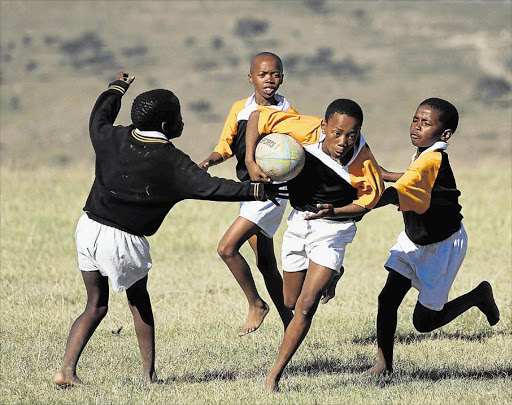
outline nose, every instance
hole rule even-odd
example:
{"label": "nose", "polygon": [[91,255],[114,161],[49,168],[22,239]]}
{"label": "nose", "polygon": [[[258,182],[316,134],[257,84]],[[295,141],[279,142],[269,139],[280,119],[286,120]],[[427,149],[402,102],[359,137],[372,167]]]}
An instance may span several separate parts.
{"label": "nose", "polygon": [[348,140],[347,136],[343,135],[342,135],[337,139],[339,139],[339,143],[338,141],[339,146],[344,147],[344,148],[348,146]]}

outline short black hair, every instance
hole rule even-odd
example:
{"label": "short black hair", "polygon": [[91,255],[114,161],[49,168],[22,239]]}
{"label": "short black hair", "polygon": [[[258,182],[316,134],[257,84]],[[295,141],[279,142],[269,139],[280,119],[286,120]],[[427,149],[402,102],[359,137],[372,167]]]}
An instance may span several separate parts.
{"label": "short black hair", "polygon": [[263,51],[265,52],[261,52],[254,56],[251,60],[250,67],[252,67],[252,65],[255,59],[262,56],[271,57],[275,59],[278,63],[280,67],[280,71],[283,72],[284,68],[283,62],[282,61],[280,57],[274,53],[267,51]]}
{"label": "short black hair", "polygon": [[361,108],[355,101],[348,99],[336,99],[328,105],[325,115],[325,121],[328,121],[335,113],[344,114],[352,117],[358,120],[360,126],[362,126],[363,120],[363,112]]}
{"label": "short black hair", "polygon": [[437,98],[428,98],[419,104],[419,106],[426,105],[440,112],[439,118],[443,125],[444,125],[444,129],[451,129],[454,133],[457,128],[459,119],[459,115],[456,107],[449,102],[443,99]]}
{"label": "short black hair", "polygon": [[179,118],[181,110],[179,100],[172,91],[164,89],[155,89],[139,94],[133,102],[131,110],[131,119],[136,128],[147,131],[162,131],[161,125],[163,121],[173,124],[175,118]]}

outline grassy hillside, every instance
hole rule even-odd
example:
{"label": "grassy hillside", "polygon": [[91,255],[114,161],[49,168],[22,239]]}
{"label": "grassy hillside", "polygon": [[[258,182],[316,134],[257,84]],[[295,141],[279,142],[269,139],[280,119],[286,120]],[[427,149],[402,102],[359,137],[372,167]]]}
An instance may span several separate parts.
{"label": "grassy hillside", "polygon": [[157,87],[171,88],[181,99],[186,127],[183,138],[176,142],[196,160],[204,158],[215,145],[231,103],[250,94],[252,90],[246,79],[249,60],[257,52],[268,50],[278,53],[284,59],[286,79],[281,90],[301,112],[322,115],[329,101],[341,97],[353,98],[361,104],[365,113],[364,133],[383,165],[400,169],[411,153],[407,127],[418,102],[432,95],[449,99],[461,110],[461,125],[452,147],[452,158],[470,166],[499,159],[508,161],[511,147],[511,35],[512,3],[493,1],[471,2],[347,1],[233,1],[1,1],[0,89],[1,93],[1,156],[3,161],[14,159],[22,166],[42,163],[65,165],[93,159],[87,133],[87,119],[95,99],[119,69],[127,69],[138,77],[126,98],[118,122],[128,123],[130,103],[138,92]]}

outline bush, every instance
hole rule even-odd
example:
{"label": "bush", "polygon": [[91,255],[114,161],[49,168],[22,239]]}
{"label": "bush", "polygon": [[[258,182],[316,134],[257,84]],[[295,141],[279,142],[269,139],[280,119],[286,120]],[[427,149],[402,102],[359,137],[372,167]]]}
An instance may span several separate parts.
{"label": "bush", "polygon": [[244,18],[237,21],[237,24],[235,30],[235,35],[245,38],[250,38],[254,36],[261,35],[268,31],[269,26],[267,22],[268,21],[251,18]]}

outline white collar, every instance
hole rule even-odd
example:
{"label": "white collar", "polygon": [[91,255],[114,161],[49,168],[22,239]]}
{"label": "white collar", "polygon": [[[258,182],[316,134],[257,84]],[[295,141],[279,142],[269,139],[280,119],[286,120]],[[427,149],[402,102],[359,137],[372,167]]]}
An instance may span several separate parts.
{"label": "white collar", "polygon": [[427,152],[438,150],[443,150],[447,149],[448,145],[448,143],[443,141],[437,141],[431,146],[419,154],[417,149],[416,153],[412,156],[412,161],[416,160],[418,157]]}
{"label": "white collar", "polygon": [[158,131],[143,131],[136,128],[135,131],[138,135],[150,138],[160,139],[167,140],[169,139],[162,133]]}
{"label": "white collar", "polygon": [[[237,118],[238,121],[243,120],[248,120],[251,113],[257,109],[259,105],[255,102],[255,93],[254,93],[246,99],[245,106],[242,110],[238,113]],[[276,93],[274,97],[279,103],[275,105],[263,106],[265,107],[272,108],[281,111],[286,111],[290,109],[290,105],[286,98],[281,95]]]}
{"label": "white collar", "polygon": [[350,177],[348,168],[351,163],[355,160],[363,147],[366,143],[362,132],[360,132],[359,141],[358,147],[354,149],[354,152],[350,160],[346,165],[342,165],[334,160],[324,152],[322,151],[321,147],[323,142],[325,138],[325,134],[323,132],[318,143],[308,145],[304,145],[303,148],[317,158],[323,163],[334,171],[342,178],[350,184]]}

